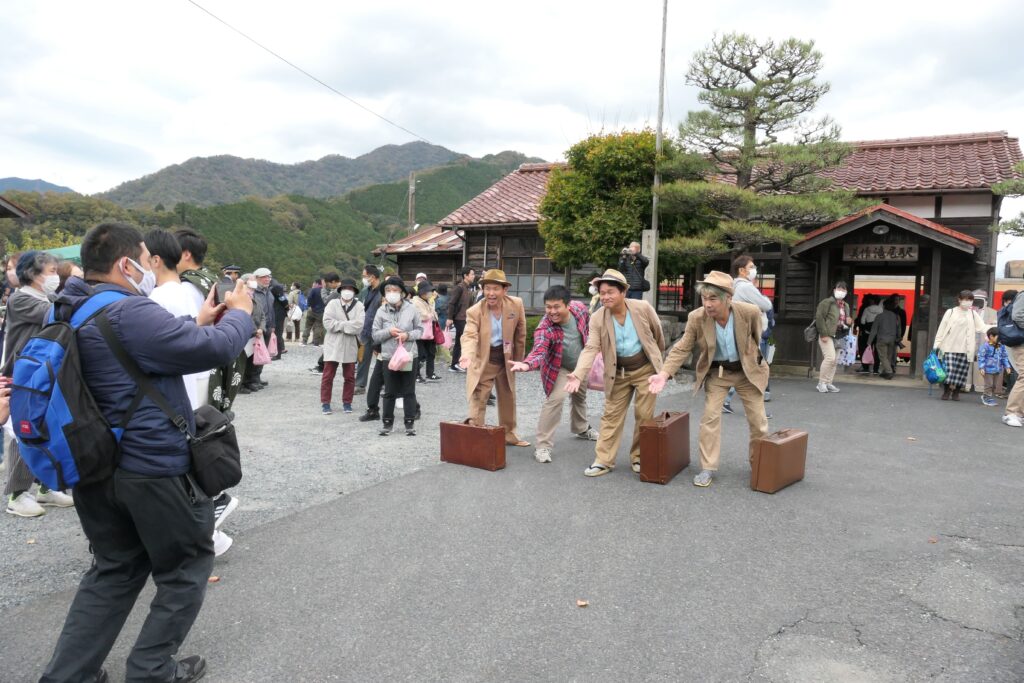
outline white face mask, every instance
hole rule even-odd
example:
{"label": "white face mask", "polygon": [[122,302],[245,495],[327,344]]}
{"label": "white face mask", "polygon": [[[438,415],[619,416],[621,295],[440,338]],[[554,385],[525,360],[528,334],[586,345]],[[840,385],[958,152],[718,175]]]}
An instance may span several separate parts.
{"label": "white face mask", "polygon": [[42,285],[42,291],[48,295],[52,295],[56,293],[60,283],[60,277],[56,274],[52,274],[44,277]]}
{"label": "white face mask", "polygon": [[973,301],[969,300],[963,300],[961,301],[960,302],[960,307],[964,309],[968,309],[972,307],[973,303]]}
{"label": "white face mask", "polygon": [[598,292],[597,288],[595,286],[591,285],[588,290],[589,292],[592,296],[597,294]]}
{"label": "white face mask", "polygon": [[368,287],[370,284],[369,278],[363,277],[361,281],[364,287]]}
{"label": "white face mask", "polygon": [[751,265],[748,269],[747,279],[752,282],[755,280],[757,273],[757,268]]}
{"label": "white face mask", "polygon": [[844,290],[840,290],[836,289],[838,290],[834,290],[834,298],[838,300],[842,300],[844,299],[846,295],[846,291]]}
{"label": "white face mask", "polygon": [[401,294],[398,292],[388,292],[385,296],[387,302],[393,305],[397,305],[401,300]]}
{"label": "white face mask", "polygon": [[354,298],[355,294],[351,289],[343,289],[340,293],[341,299],[345,301],[349,301]]}
{"label": "white face mask", "polygon": [[143,273],[142,281],[138,283],[128,274],[124,273],[126,278],[129,282],[136,290],[140,294],[148,297],[156,287],[156,278],[153,271],[144,269],[142,266],[132,259],[126,259],[139,271]]}

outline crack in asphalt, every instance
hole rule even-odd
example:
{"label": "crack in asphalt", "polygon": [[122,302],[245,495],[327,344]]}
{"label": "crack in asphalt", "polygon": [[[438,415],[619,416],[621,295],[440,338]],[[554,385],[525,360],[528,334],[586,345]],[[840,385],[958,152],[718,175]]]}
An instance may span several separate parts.
{"label": "crack in asphalt", "polygon": [[1024,544],[1017,544],[1001,543],[967,535],[939,533],[938,535],[942,537],[968,541],[981,544],[998,547],[1024,549]]}

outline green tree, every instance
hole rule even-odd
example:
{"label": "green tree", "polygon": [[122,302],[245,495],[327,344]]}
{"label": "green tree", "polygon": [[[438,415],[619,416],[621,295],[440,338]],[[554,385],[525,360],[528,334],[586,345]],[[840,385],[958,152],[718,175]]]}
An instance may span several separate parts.
{"label": "green tree", "polygon": [[[567,166],[552,171],[545,196],[540,205],[539,232],[544,239],[546,252],[560,268],[574,268],[588,263],[614,264],[622,247],[632,241],[639,241],[643,230],[651,226],[652,185],[656,161],[655,134],[651,129],[591,136],[572,146],[566,153]],[[664,160],[674,160],[675,146],[670,142],[664,146]],[[665,232],[672,233],[673,224],[662,226]]]}
{"label": "green tree", "polygon": [[747,35],[733,33],[715,37],[709,46],[695,54],[686,77],[687,83],[701,89],[697,99],[708,108],[689,112],[679,131],[682,149],[706,160],[710,166],[702,179],[682,179],[665,185],[660,194],[666,215],[680,217],[688,228],[661,242],[662,252],[694,266],[712,257],[770,243],[791,244],[801,237],[800,229],[820,225],[868,204],[847,192],[833,191],[822,172],[839,165],[851,150],[839,140],[840,129],[827,115],[813,120],[809,115],[830,86],[818,79],[823,59],[811,40],[759,41]]}
{"label": "green tree", "polygon": [[[1011,197],[1024,196],[1024,162],[1019,162],[1014,168],[1015,177],[993,185],[992,190],[994,194]],[[997,227],[997,231],[1016,237],[1024,237],[1024,211],[1014,218],[1002,220]]]}

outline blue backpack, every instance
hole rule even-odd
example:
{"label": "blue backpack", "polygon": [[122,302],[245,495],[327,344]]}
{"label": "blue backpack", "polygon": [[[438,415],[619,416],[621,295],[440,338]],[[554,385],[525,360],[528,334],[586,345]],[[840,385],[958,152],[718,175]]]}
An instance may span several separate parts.
{"label": "blue backpack", "polygon": [[927,381],[931,384],[940,384],[945,382],[947,378],[947,372],[941,360],[933,350],[923,363],[923,370]]}
{"label": "blue backpack", "polygon": [[300,309],[304,312],[308,309],[308,302],[305,294],[300,290],[298,297],[298,305]]}
{"label": "blue backpack", "polygon": [[99,482],[111,476],[119,460],[119,442],[125,426],[141,400],[142,392],[135,399],[117,428],[111,428],[84,383],[76,338],[77,330],[111,304],[128,295],[117,291],[105,291],[93,295],[72,315],[70,321],[57,321],[52,306],[46,324],[38,334],[30,338],[15,359],[10,403],[12,424],[19,443],[20,455],[35,477],[51,490],[64,490],[79,484],[89,484]]}

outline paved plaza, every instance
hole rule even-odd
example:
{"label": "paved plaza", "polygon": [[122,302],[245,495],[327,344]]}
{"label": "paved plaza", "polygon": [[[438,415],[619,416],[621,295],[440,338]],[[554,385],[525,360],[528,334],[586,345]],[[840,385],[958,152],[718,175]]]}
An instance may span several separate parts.
{"label": "paved plaza", "polygon": [[[444,372],[440,384],[418,385],[424,416],[417,438],[376,436],[376,424],[357,423],[355,415],[319,416],[314,348],[296,348],[266,371],[270,390],[240,398],[236,414],[247,474],[236,492],[242,503],[224,526],[235,546],[216,563],[205,606],[181,653],[207,656],[210,682],[303,681],[572,681],[1019,681],[1024,679],[1024,430],[1009,429],[972,394],[959,403],[941,402],[922,388],[842,384],[838,395],[818,395],[811,380],[781,379],[774,381],[771,428],[798,427],[811,433],[806,480],[771,496],[750,491],[744,418],[726,414],[721,475],[708,490],[691,486],[696,463],[665,487],[639,482],[622,450],[616,471],[595,480],[581,476],[593,455],[592,443],[574,440],[563,425],[551,464],[537,464],[530,449],[509,449],[508,468],[495,473],[438,463],[438,419],[462,416],[465,404],[459,376]],[[72,510],[52,510],[44,519],[0,519],[0,617],[5,625],[0,650],[0,682],[35,681],[44,667],[89,554]],[[536,372],[519,382],[520,434],[531,441],[542,394]],[[124,660],[149,602],[146,591],[106,664],[114,680],[123,680]],[[659,399],[658,410],[690,410],[693,445],[703,398],[674,386]],[[590,402],[595,427],[602,402],[596,395]]]}

